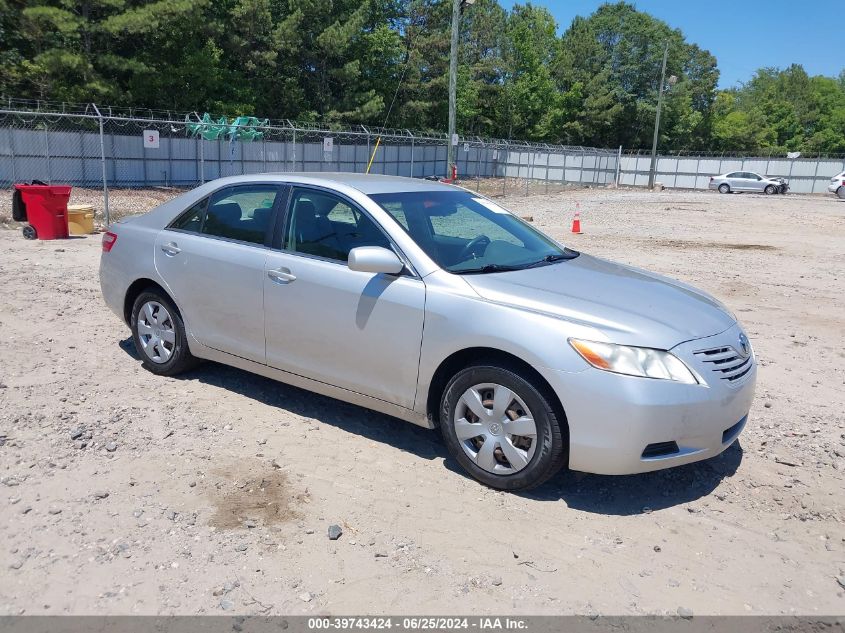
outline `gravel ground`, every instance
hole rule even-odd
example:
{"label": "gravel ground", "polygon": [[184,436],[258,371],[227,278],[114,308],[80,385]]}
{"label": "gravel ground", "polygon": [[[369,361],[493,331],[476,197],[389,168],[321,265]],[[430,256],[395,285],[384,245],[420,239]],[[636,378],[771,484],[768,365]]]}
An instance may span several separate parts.
{"label": "gravel ground", "polygon": [[[741,441],[712,461],[630,478],[564,473],[531,494],[499,494],[468,479],[448,456],[438,435],[372,412],[211,363],[177,379],[158,378],[141,369],[126,328],[101,302],[97,278],[98,236],[55,242],[26,242],[17,231],[0,231],[0,564],[0,614],[442,613],[599,614],[845,614],[845,350],[845,202],[825,197],[593,190],[503,199],[505,204],[576,248],[660,272],[696,284],[726,301],[746,326],[760,360],[757,398]],[[567,232],[576,200],[580,203],[585,234],[573,236]],[[135,191],[133,204],[143,207],[171,194]]]}

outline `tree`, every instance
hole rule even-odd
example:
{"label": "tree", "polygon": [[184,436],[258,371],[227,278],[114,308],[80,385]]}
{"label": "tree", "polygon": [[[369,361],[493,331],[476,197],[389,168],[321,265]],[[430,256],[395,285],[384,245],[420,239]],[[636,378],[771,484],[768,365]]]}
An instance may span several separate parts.
{"label": "tree", "polygon": [[650,145],[658,93],[664,45],[668,44],[667,76],[675,75],[678,83],[666,94],[666,110],[661,126],[661,144],[690,143],[705,135],[707,116],[713,100],[718,76],[714,57],[695,45],[688,44],[680,31],[624,2],[603,4],[588,18],[576,17],[561,39],[554,71],[559,90],[567,91],[577,84],[584,86],[581,105],[575,117],[583,122],[584,136],[576,140],[584,144],[608,146],[621,145],[643,147]]}

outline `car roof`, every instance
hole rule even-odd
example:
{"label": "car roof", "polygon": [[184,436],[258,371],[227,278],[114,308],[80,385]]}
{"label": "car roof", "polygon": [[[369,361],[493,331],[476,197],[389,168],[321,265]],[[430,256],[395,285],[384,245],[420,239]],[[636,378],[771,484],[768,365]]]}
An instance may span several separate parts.
{"label": "car roof", "polygon": [[310,184],[339,184],[352,187],[366,194],[392,193],[422,191],[453,191],[462,189],[442,182],[417,178],[371,174],[336,172],[279,172],[267,174],[256,174],[256,176],[270,176],[284,182]]}

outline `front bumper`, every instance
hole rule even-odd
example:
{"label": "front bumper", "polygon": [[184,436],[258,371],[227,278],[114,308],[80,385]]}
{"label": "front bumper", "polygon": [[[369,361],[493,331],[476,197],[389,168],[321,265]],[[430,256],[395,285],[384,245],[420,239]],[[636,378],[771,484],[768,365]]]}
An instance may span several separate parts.
{"label": "front bumper", "polygon": [[577,373],[549,370],[543,373],[558,394],[565,410],[570,436],[569,467],[574,470],[609,475],[641,473],[694,462],[718,455],[730,446],[744,429],[754,394],[756,378],[756,362],[752,357],[749,371],[736,381],[730,382],[714,374],[711,366],[704,365],[692,352],[726,345],[736,347],[741,329],[736,325],[723,333],[676,346],[672,351],[703,377],[707,385],[688,385],[675,382],[619,375],[591,368]]}

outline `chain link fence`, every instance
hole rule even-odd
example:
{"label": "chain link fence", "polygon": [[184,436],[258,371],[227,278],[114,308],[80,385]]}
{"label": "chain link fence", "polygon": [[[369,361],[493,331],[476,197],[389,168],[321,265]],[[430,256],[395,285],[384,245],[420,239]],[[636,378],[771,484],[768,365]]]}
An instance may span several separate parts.
{"label": "chain link fence", "polygon": [[[217,119],[192,113],[184,115],[146,111],[117,111],[92,104],[77,106],[39,104],[38,108],[21,108],[8,104],[0,110],[0,189],[7,192],[14,183],[40,180],[49,183],[61,183],[88,190],[101,190],[103,219],[109,221],[109,191],[157,188],[181,190],[221,177],[246,174],[281,172],[363,172],[420,178],[449,176],[446,135],[417,133],[407,130],[312,125],[289,121],[269,122],[246,117]],[[459,182],[490,195],[547,193],[572,185],[604,185],[615,181],[619,152],[594,148],[559,146],[473,137],[461,139],[456,149],[456,164]]]}
{"label": "chain link fence", "polygon": [[[110,218],[109,193],[157,190],[154,202],[218,177],[274,172],[366,172],[420,178],[449,176],[446,135],[359,126],[325,126],[288,121],[260,121],[252,117],[214,119],[208,115],[102,108],[94,104],[75,105],[7,101],[0,106],[0,199],[4,204],[13,183],[36,180],[74,185],[76,193],[101,212],[106,223]],[[627,151],[470,137],[460,139],[454,153],[459,183],[490,196],[551,193],[572,186],[647,185],[651,156],[645,151]],[[657,159],[656,180],[672,188],[706,189],[710,176],[736,170],[748,170],[788,178],[793,192],[822,193],[830,177],[845,169],[842,157],[809,158],[708,156],[708,154],[661,156]]]}

